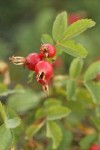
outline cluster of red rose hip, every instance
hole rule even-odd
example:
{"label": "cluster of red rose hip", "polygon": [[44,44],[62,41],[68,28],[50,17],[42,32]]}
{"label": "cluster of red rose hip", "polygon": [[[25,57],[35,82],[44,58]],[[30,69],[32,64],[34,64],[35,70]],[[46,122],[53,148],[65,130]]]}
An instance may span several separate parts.
{"label": "cluster of red rose hip", "polygon": [[45,92],[48,91],[48,84],[53,74],[53,71],[52,64],[45,59],[48,58],[53,58],[55,56],[56,52],[56,50],[54,46],[50,44],[42,44],[40,48],[40,52],[39,54],[37,53],[31,53],[25,58],[26,57],[13,56],[10,58],[9,58],[13,64],[18,65],[24,65],[25,67],[26,68],[31,71],[35,71],[36,75],[36,78],[39,83],[42,84],[43,89]]}

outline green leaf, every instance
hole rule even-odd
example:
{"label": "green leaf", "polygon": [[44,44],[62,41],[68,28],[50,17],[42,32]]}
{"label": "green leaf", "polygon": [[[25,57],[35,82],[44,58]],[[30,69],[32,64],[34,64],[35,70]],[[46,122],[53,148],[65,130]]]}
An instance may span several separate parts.
{"label": "green leaf", "polygon": [[91,80],[95,78],[97,74],[100,74],[100,61],[96,62],[90,65],[90,66],[85,73],[84,78],[85,81]]}
{"label": "green leaf", "polygon": [[60,49],[65,52],[75,57],[85,58],[86,57],[88,53],[86,49],[80,44],[79,44],[72,40],[67,40],[69,41],[60,41],[58,46],[56,46],[58,50],[59,49]]}
{"label": "green leaf", "polygon": [[36,121],[26,129],[26,136],[30,138],[34,136],[43,126],[45,122],[44,118],[42,118]]}
{"label": "green leaf", "polygon": [[65,12],[61,12],[63,13],[58,14],[54,22],[52,32],[53,39],[57,42],[57,41],[61,40],[64,35],[65,32],[67,27],[67,13]]}
{"label": "green leaf", "polygon": [[94,82],[93,79],[95,79],[97,74],[100,74],[100,62],[98,62],[100,61],[96,62],[91,65],[90,66],[85,73],[84,78],[84,84],[89,91],[93,99],[93,102],[96,103],[100,101],[100,82]]}
{"label": "green leaf", "polygon": [[46,108],[47,109],[53,106],[61,105],[61,101],[57,101],[59,100],[52,98],[50,98],[46,100],[44,104],[44,105]]}
{"label": "green leaf", "polygon": [[54,120],[63,118],[69,115],[70,111],[71,112],[67,107],[56,105],[57,106],[53,106],[47,109],[46,108],[46,112],[47,120]]}
{"label": "green leaf", "polygon": [[53,45],[54,44],[53,40],[51,36],[47,34],[43,34],[41,38],[42,43],[45,44],[47,43],[48,45],[48,43]]}
{"label": "green leaf", "polygon": [[4,122],[7,117],[4,106],[3,106],[1,102],[0,103],[0,112],[3,120]]}
{"label": "green leaf", "polygon": [[68,150],[66,148],[70,145],[73,139],[73,135],[71,131],[66,131],[68,130],[63,129],[63,138],[57,150]]}
{"label": "green leaf", "polygon": [[89,19],[80,19],[82,20],[77,20],[79,21],[75,22],[68,27],[65,33],[64,38],[65,39],[69,39],[74,37],[78,35],[83,32],[89,28],[93,27],[94,25],[95,27],[95,22],[93,20]]}
{"label": "green leaf", "polygon": [[40,101],[41,95],[41,93],[39,96],[33,92],[26,90],[28,91],[22,92],[24,93],[15,94],[9,97],[7,103],[8,106],[12,108],[16,111],[20,113],[24,113],[29,110],[36,107]]}
{"label": "green leaf", "polygon": [[60,128],[57,124],[56,122],[52,121],[48,122],[47,123],[47,127],[46,136],[52,139],[53,143],[53,149],[56,149],[59,145],[62,140],[62,133]]}
{"label": "green leaf", "polygon": [[19,117],[16,117],[11,119],[7,119],[6,118],[5,123],[6,128],[15,128],[20,125],[21,121]]}
{"label": "green leaf", "polygon": [[0,85],[0,88],[2,88],[2,90],[0,94],[0,97],[5,96],[5,97],[9,95],[11,95],[15,93],[21,93],[25,92],[25,89],[21,86],[23,85],[18,85],[20,84],[16,85],[14,89],[13,90],[11,89],[6,90],[6,88],[4,92],[3,88],[5,88],[1,86],[3,85]]}
{"label": "green leaf", "polygon": [[74,99],[75,92],[76,88],[76,81],[72,79],[68,79],[70,80],[67,80],[67,96],[68,100],[70,100]]}
{"label": "green leaf", "polygon": [[75,58],[72,62],[70,66],[69,73],[70,77],[74,78],[78,77],[82,69],[83,65],[83,60],[79,58]]}
{"label": "green leaf", "polygon": [[6,114],[5,109],[1,102],[0,103],[0,110],[4,123],[6,128],[14,128],[20,125],[21,122],[19,117],[15,117],[11,119],[8,119],[8,114]]}
{"label": "green leaf", "polygon": [[13,139],[13,135],[10,129],[7,129],[4,124],[1,126],[0,127],[0,150],[7,150],[11,147]]}
{"label": "green leaf", "polygon": [[85,137],[81,140],[79,144],[81,148],[81,149],[86,150],[88,150],[92,143],[96,141],[97,139],[97,134],[91,134],[93,135],[89,135]]}
{"label": "green leaf", "polygon": [[84,82],[84,84],[90,93],[93,99],[93,102],[96,103],[100,102],[100,82],[97,83],[90,81],[86,82]]}

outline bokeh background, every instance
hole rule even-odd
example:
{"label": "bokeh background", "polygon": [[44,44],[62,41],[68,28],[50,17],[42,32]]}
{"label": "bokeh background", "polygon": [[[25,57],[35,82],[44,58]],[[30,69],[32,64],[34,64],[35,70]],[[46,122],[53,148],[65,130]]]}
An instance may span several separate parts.
{"label": "bokeh background", "polygon": [[[87,49],[89,53],[89,54],[85,62],[85,65],[87,65],[99,58],[100,54],[100,9],[99,11],[100,4],[100,0],[64,0],[62,1],[54,0],[6,0],[1,0],[0,3],[0,60],[3,60],[9,64],[10,68],[10,74],[12,82],[12,84],[15,84],[20,82],[23,84],[26,82],[28,74],[27,70],[20,68],[16,66],[16,67],[9,62],[9,57],[13,55],[28,56],[26,55],[32,52],[38,52],[41,42],[41,36],[43,33],[47,33],[51,35],[51,33],[53,22],[57,14],[62,11],[67,11],[69,16],[72,14],[76,14],[77,15],[81,18],[90,18],[96,21],[96,26],[93,28],[87,31],[78,37],[76,40],[84,45]],[[61,58],[64,63],[63,69],[64,73],[68,71],[69,64],[73,57],[72,57],[68,55],[62,54]],[[59,72],[63,70],[62,69],[60,70],[59,68]]]}

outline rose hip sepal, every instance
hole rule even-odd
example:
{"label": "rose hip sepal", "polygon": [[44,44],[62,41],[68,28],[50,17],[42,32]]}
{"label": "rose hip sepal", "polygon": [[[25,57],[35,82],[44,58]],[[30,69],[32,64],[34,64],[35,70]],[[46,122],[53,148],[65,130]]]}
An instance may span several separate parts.
{"label": "rose hip sepal", "polygon": [[40,55],[44,58],[51,58],[55,56],[56,54],[56,50],[54,46],[50,44],[42,44],[40,48]]}
{"label": "rose hip sepal", "polygon": [[53,74],[53,70],[52,66],[49,62],[45,61],[41,61],[37,63],[35,67],[36,77],[37,81],[41,84],[42,84],[43,89],[45,93],[48,92],[48,84]]}
{"label": "rose hip sepal", "polygon": [[100,150],[100,145],[94,144],[88,149],[91,150]]}
{"label": "rose hip sepal", "polygon": [[17,57],[11,56],[13,57],[9,58],[12,62],[13,64],[18,65],[23,65],[28,69],[34,71],[35,67],[35,66],[38,62],[42,60],[42,58],[40,54],[36,53],[31,53],[25,58],[26,57],[15,56]]}

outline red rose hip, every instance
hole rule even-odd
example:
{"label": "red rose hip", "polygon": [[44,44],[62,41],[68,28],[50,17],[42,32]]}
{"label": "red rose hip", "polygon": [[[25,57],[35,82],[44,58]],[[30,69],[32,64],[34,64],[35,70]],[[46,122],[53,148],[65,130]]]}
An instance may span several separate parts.
{"label": "red rose hip", "polygon": [[36,77],[38,82],[42,84],[43,85],[48,84],[48,83],[51,78],[53,73],[53,69],[51,64],[49,62],[45,61],[41,61],[37,63],[35,67],[35,71],[37,76]]}
{"label": "red rose hip", "polygon": [[33,53],[29,54],[26,58],[25,67],[26,67],[30,70],[34,70],[35,69],[35,65],[40,61],[42,60],[41,55],[40,55],[36,53]]}
{"label": "red rose hip", "polygon": [[71,24],[79,20],[80,18],[81,20],[81,16],[77,13],[71,13],[70,15],[69,13],[68,19],[68,23]]}
{"label": "red rose hip", "polygon": [[94,144],[88,149],[91,150],[100,150],[100,145]]}
{"label": "red rose hip", "polygon": [[40,53],[43,58],[48,58],[46,57],[50,58],[54,57],[56,53],[56,50],[54,46],[50,44],[44,44],[42,45],[41,45],[40,49]]}

